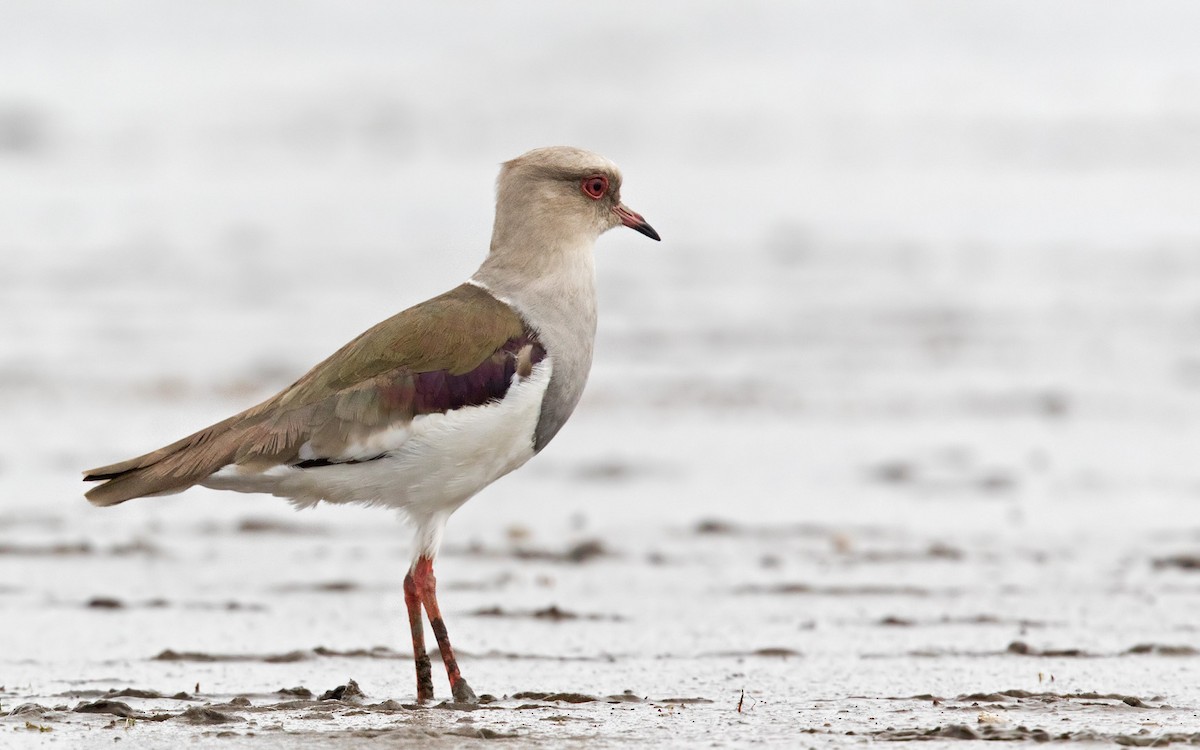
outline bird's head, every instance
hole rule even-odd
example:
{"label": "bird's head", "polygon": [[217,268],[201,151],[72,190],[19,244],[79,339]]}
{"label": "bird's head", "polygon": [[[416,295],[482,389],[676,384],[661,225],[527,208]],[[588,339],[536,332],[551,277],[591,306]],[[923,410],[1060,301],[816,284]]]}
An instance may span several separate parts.
{"label": "bird's head", "polygon": [[583,239],[591,241],[607,230],[619,225],[627,226],[655,240],[661,238],[644,218],[624,205],[620,200],[621,174],[615,164],[599,155],[574,147],[547,147],[533,150],[504,164],[497,182],[496,235],[493,239],[493,251],[500,243],[577,244],[572,240]]}

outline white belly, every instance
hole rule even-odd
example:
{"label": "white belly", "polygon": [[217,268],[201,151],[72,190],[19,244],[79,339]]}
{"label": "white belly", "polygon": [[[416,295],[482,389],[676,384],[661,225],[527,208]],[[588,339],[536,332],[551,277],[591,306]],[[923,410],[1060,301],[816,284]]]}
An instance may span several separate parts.
{"label": "white belly", "polygon": [[275,466],[262,471],[248,471],[243,467],[225,466],[202,483],[211,488],[250,492],[263,492],[290,499],[297,507],[309,507],[321,501],[389,506],[401,509],[419,525],[436,516],[446,516],[490,483],[524,464],[534,453],[534,434],[552,371],[552,360],[548,357],[535,365],[529,376],[512,385],[502,400],[480,406],[466,407],[441,414],[418,415],[406,430],[390,430],[397,443],[380,446],[385,457],[357,463],[302,469],[289,466]]}

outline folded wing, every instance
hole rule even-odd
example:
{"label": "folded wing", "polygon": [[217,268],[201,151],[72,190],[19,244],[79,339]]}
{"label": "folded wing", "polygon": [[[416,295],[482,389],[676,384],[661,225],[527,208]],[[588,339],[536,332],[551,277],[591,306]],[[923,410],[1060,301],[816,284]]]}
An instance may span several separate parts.
{"label": "folded wing", "polygon": [[526,376],[546,354],[534,333],[511,308],[478,287],[466,284],[396,315],[365,332],[274,397],[250,409],[143,456],[85,472],[84,480],[104,482],[86,493],[90,503],[108,506],[138,497],[176,493],[194,485],[227,465],[262,470],[281,465],[308,467],[368,460],[378,456],[418,415],[445,412],[501,399],[515,380]]}

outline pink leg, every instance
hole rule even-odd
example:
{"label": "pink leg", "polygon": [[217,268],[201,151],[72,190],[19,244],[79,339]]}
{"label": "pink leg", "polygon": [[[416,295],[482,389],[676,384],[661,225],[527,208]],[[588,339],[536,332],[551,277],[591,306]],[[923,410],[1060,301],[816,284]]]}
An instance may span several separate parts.
{"label": "pink leg", "polygon": [[417,703],[423,703],[433,699],[433,689],[431,673],[431,664],[424,640],[421,604],[420,597],[412,570],[404,578],[404,593],[411,631],[417,681]]}
{"label": "pink leg", "polygon": [[449,640],[447,630],[441,615],[436,596],[436,581],[432,569],[433,561],[430,557],[420,556],[415,563],[411,573],[415,591],[424,607],[437,641],[448,676],[454,701],[461,703],[476,703],[478,698],[461,675]]}

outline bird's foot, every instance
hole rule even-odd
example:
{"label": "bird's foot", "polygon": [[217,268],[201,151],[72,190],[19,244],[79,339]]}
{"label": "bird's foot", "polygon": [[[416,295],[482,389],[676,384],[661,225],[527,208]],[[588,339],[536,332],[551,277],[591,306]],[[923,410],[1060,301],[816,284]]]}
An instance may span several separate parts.
{"label": "bird's foot", "polygon": [[452,696],[455,703],[468,703],[473,704],[478,703],[478,698],[465,679],[459,678],[452,686]]}

